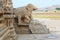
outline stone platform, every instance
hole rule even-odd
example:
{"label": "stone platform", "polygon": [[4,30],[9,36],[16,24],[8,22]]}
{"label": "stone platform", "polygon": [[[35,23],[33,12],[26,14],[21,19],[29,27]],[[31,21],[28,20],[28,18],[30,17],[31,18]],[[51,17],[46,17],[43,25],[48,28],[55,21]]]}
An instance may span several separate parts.
{"label": "stone platform", "polygon": [[60,40],[60,34],[18,34],[18,40]]}

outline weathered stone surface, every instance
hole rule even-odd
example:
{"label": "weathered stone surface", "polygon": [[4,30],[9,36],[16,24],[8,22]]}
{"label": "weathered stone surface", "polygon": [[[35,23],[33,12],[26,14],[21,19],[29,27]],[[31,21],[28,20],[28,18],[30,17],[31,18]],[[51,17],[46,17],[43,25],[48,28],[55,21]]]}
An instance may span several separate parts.
{"label": "weathered stone surface", "polygon": [[29,26],[27,25],[24,26],[23,24],[21,27],[21,25],[17,27],[16,28],[16,33],[19,34],[30,34]]}
{"label": "weathered stone surface", "polygon": [[0,0],[0,40],[16,40],[17,37],[16,36],[15,29],[14,31],[13,19],[13,11],[12,0]]}
{"label": "weathered stone surface", "polygon": [[44,33],[42,34],[46,33],[49,33],[49,31],[46,26],[46,25],[41,24],[40,22],[36,20],[32,20],[29,26],[29,30],[30,29],[32,33],[42,33],[40,34]]}
{"label": "weathered stone surface", "polygon": [[32,15],[31,15],[33,10],[34,10],[38,9],[33,5],[31,4],[27,4],[29,5],[25,6],[14,9],[14,13],[16,16],[18,20],[18,25],[22,25],[29,24],[30,20],[32,19]]}

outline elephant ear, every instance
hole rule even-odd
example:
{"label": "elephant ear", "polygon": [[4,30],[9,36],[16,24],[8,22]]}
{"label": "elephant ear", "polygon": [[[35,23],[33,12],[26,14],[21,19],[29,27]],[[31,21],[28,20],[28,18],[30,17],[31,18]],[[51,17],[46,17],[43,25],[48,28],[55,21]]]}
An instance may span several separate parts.
{"label": "elephant ear", "polygon": [[32,11],[32,9],[31,8],[27,6],[26,9],[28,11]]}
{"label": "elephant ear", "polygon": [[28,4],[26,7],[28,11],[32,11],[33,9],[33,5],[32,4]]}
{"label": "elephant ear", "polygon": [[31,11],[38,9],[33,5],[31,4],[28,4],[27,7],[28,10]]}

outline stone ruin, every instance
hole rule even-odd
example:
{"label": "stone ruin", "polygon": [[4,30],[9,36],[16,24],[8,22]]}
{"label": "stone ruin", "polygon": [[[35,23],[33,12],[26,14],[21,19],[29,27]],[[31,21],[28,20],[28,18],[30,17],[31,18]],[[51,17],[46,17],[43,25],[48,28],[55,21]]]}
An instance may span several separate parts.
{"label": "stone ruin", "polygon": [[[35,23],[37,22],[32,21],[32,15],[31,15],[33,10],[36,10],[35,6],[31,5],[33,4],[29,4],[26,6],[22,7],[13,9],[12,2],[12,0],[0,0],[0,40],[16,40],[17,39],[16,35],[17,37],[16,33],[29,33],[27,34],[34,33],[49,33],[49,31],[46,27],[46,25],[42,25],[41,23],[37,23],[40,24],[35,26]],[[37,26],[37,27],[36,28],[36,26]]]}
{"label": "stone ruin", "polygon": [[14,9],[14,15],[16,15],[15,19],[15,23],[13,24],[15,24],[16,32],[19,33],[30,33],[29,26],[30,22],[32,18],[32,11],[37,9],[34,5],[30,4],[27,4],[29,5],[17,8]]}
{"label": "stone ruin", "polygon": [[[49,33],[49,31],[46,27],[46,25],[44,25],[38,22],[39,21],[33,22],[36,21],[31,19],[33,19],[32,16],[32,11],[36,10],[37,9],[34,5],[30,4],[26,5],[28,6],[21,7],[14,9],[14,14],[16,15],[15,19],[15,23],[16,33],[20,34],[21,33],[29,33],[27,34],[34,33],[42,33],[40,34],[45,33]],[[36,24],[36,25],[35,26],[35,24]],[[39,24],[39,25],[38,26],[38,24]],[[37,26],[37,27],[36,28],[36,26]]]}
{"label": "stone ruin", "polygon": [[12,0],[0,0],[0,40],[16,40],[16,35],[13,23],[13,9],[12,4]]}

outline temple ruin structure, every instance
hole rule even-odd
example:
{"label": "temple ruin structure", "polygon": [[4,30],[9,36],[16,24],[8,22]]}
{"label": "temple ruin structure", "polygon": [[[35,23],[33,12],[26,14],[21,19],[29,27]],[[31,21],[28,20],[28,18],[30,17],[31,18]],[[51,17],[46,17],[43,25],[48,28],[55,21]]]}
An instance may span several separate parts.
{"label": "temple ruin structure", "polygon": [[13,15],[13,11],[12,0],[0,0],[0,40],[16,40],[16,35],[13,23],[13,17],[14,19]]}

